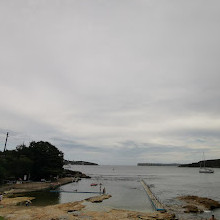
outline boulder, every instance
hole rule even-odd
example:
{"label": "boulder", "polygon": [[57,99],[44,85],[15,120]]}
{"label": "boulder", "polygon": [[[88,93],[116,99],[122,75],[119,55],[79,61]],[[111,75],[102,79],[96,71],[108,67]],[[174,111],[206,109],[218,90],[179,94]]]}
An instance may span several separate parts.
{"label": "boulder", "polygon": [[199,210],[197,206],[193,205],[187,205],[182,207],[186,210],[183,211],[186,213],[198,213],[202,211],[200,210]]}
{"label": "boulder", "polygon": [[217,201],[207,198],[203,197],[193,196],[187,195],[189,196],[185,196],[179,197],[180,200],[184,200],[185,201],[191,205],[197,205],[201,206],[205,209],[212,210],[216,208],[220,208],[220,203]]}
{"label": "boulder", "polygon": [[86,199],[86,201],[88,201],[94,203],[101,203],[103,200],[108,199],[113,196],[106,194],[105,195],[97,196]]}

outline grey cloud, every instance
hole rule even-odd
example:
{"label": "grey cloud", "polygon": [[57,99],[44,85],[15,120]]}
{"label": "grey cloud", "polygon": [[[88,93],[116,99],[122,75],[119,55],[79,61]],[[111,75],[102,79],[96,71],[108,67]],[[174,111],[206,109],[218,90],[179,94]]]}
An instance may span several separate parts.
{"label": "grey cloud", "polygon": [[[33,139],[53,141],[61,146],[64,151],[73,156],[70,149],[76,150],[79,155],[95,160],[112,162],[108,157],[115,156],[115,161],[120,164],[120,159],[126,162],[124,155],[128,157],[133,154],[139,157],[147,151],[153,156],[155,152],[179,153],[183,161],[187,151],[205,147],[206,151],[210,151],[210,156],[217,156],[214,152],[219,142],[219,96],[220,92],[219,81],[220,32],[218,27],[220,22],[219,8],[220,2],[215,0],[210,2],[203,0],[158,1],[96,0],[92,1],[88,0],[83,1],[57,0],[31,1],[15,0],[10,1],[2,0],[0,4],[0,79],[0,120],[3,131],[2,142],[4,142],[4,131],[14,131],[20,135],[13,134],[10,140],[14,140],[12,147],[18,142],[27,142]],[[128,143],[126,148],[126,139],[134,142]],[[203,143],[195,140],[205,140]],[[129,163],[133,163],[131,158]]]}
{"label": "grey cloud", "polygon": [[102,147],[89,146],[85,144],[81,144],[76,142],[76,141],[67,140],[60,138],[52,138],[52,141],[63,148],[64,149],[68,149],[74,151],[78,151],[79,149],[82,153],[86,151],[87,152],[104,152],[108,151],[108,149],[106,150],[102,149]]}
{"label": "grey cloud", "polygon": [[198,142],[205,142],[204,139],[218,139],[220,135],[220,131],[218,129],[198,128],[181,128],[183,129],[178,129],[162,132],[160,133],[171,137],[189,138],[192,138],[196,140],[198,140]]}
{"label": "grey cloud", "polygon": [[[166,145],[151,143],[140,143],[132,141],[128,141],[120,143],[120,146],[119,151],[123,151],[126,153],[127,153],[132,156],[137,155],[139,155],[145,152],[150,154],[153,153],[163,154],[164,153],[177,152],[181,153],[182,152],[196,152],[197,150],[198,149],[188,147],[186,146],[178,146]],[[200,148],[199,150],[201,150]]]}

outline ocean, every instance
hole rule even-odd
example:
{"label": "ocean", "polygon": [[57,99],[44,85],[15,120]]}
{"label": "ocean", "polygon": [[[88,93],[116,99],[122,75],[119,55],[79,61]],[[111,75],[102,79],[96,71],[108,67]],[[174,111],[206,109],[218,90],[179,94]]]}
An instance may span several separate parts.
{"label": "ocean", "polygon": [[[199,173],[199,168],[182,168],[170,166],[90,166],[72,165],[69,169],[82,172],[92,177],[89,179],[83,179],[77,183],[71,183],[60,187],[59,190],[66,191],[59,193],[50,193],[49,197],[55,197],[49,199],[45,202],[38,198],[35,203],[37,204],[48,203],[52,204],[59,203],[63,203],[73,201],[78,201],[98,194],[100,193],[100,182],[102,189],[105,187],[107,193],[112,195],[112,198],[108,199],[97,205],[92,204],[87,208],[96,209],[101,209],[106,210],[110,208],[124,209],[147,212],[154,210],[140,182],[142,178],[150,187],[154,194],[158,197],[160,201],[166,205],[171,205],[182,204],[176,197],[184,195],[194,195],[202,197],[207,197],[215,200],[220,201],[220,169],[216,168],[214,174],[205,174]],[[210,213],[205,213],[194,216],[196,217],[200,216],[206,218],[213,214],[220,220],[220,208]],[[90,183],[97,183],[97,186],[91,186]],[[70,193],[74,191],[77,191],[77,193]],[[85,193],[79,193],[80,192],[87,192]]]}

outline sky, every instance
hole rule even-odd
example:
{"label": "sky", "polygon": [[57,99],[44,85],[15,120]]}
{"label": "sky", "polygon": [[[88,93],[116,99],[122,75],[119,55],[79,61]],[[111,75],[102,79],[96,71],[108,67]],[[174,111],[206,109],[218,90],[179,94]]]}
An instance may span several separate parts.
{"label": "sky", "polygon": [[220,159],[220,37],[220,2],[216,0],[156,0],[0,0],[0,141],[0,151],[4,148],[6,133],[10,132],[6,149],[13,149],[24,142],[27,146],[32,141],[47,141],[59,148],[68,160],[81,160],[110,165],[135,165],[142,162],[155,163],[188,163],[201,160],[203,151],[207,159]]}

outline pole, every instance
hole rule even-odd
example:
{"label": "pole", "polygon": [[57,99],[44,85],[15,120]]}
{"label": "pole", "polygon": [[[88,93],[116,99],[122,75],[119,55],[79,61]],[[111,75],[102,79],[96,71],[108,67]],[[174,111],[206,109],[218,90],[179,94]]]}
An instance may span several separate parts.
{"label": "pole", "polygon": [[10,133],[7,132],[5,144],[4,149],[4,153],[6,151],[6,147],[8,138],[8,134]]}

